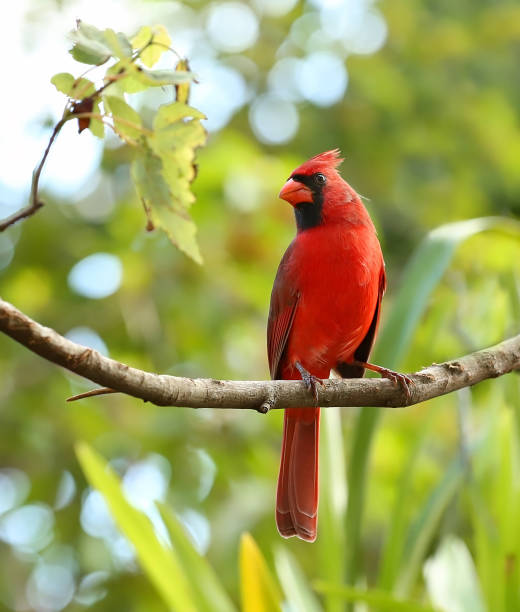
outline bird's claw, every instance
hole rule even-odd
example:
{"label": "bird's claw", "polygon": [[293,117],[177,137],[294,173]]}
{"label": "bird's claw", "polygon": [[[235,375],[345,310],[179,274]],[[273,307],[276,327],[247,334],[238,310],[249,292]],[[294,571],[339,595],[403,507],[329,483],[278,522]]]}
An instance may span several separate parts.
{"label": "bird's claw", "polygon": [[296,367],[300,373],[302,380],[306,386],[309,391],[313,394],[315,401],[316,407],[319,402],[318,390],[317,385],[325,386],[323,380],[311,374],[298,362],[295,363]]}
{"label": "bird's claw", "polygon": [[313,375],[309,374],[307,376],[302,378],[308,390],[313,394],[315,401],[316,407],[319,402],[318,389],[317,385],[320,384],[321,386],[325,386],[323,380]]}
{"label": "bird's claw", "polygon": [[378,371],[382,377],[391,380],[394,384],[399,385],[404,392],[406,396],[407,400],[409,400],[411,396],[410,388],[415,387],[415,383],[412,378],[405,374],[402,374],[386,368],[381,367]]}

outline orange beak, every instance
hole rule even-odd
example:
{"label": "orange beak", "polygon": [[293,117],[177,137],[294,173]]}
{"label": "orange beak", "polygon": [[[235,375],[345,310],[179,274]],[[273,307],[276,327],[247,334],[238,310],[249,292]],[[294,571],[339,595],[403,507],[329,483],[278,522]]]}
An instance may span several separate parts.
{"label": "orange beak", "polygon": [[308,187],[301,183],[290,178],[285,184],[279,194],[279,197],[294,206],[303,202],[312,202],[312,192]]}

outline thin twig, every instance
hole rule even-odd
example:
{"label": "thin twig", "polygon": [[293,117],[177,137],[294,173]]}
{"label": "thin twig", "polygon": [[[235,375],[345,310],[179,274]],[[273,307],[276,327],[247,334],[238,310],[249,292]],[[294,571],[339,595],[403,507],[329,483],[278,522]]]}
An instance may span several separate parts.
{"label": "thin twig", "polygon": [[[271,409],[314,406],[315,399],[302,381],[232,381],[176,377],[146,372],[108,358],[93,349],[74,343],[50,328],[40,325],[7,302],[0,299],[0,330],[38,355],[100,385],[161,406],[174,406],[218,408],[251,409],[264,413]],[[410,376],[413,382],[409,395],[399,386],[386,379],[328,379],[319,390],[319,406],[378,406],[391,408],[408,406],[473,385],[485,379],[501,376],[511,371],[520,369],[520,334],[497,345],[442,364],[435,364]]]}
{"label": "thin twig", "polygon": [[30,198],[30,204],[12,215],[0,223],[0,232],[3,231],[20,220],[32,215],[45,204],[39,198],[38,192],[40,176],[49,153],[53,143],[64,125],[71,118],[66,114],[55,126],[52,133],[39,165],[34,170],[32,178]]}
{"label": "thin twig", "polygon": [[[30,198],[30,203],[25,207],[0,222],[0,232],[2,232],[19,221],[32,215],[44,206],[44,202],[39,199],[39,182],[42,171],[52,146],[59,133],[67,121],[82,117],[99,118],[103,120],[102,116],[99,116],[93,113],[76,113],[70,112],[71,106],[71,100],[67,104],[62,118],[55,125],[46,148],[40,162],[33,172],[32,178]],[[100,87],[89,97],[95,102],[99,99],[100,94],[114,81],[127,75],[114,75],[114,79],[104,84]],[[141,131],[145,131],[145,129],[121,118],[117,120],[122,123]],[[113,125],[107,124],[121,137]]]}
{"label": "thin twig", "polygon": [[115,390],[107,387],[101,387],[103,388],[98,388],[72,396],[66,399],[67,402],[77,401],[78,400],[96,396],[115,393],[119,392]]}

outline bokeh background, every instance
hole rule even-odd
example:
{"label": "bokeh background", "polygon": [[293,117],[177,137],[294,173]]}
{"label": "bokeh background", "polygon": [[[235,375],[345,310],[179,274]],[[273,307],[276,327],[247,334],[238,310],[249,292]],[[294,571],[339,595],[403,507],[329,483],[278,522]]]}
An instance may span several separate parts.
{"label": "bokeh background", "polygon": [[[179,375],[239,379],[267,379],[265,328],[271,286],[279,259],[294,233],[290,207],[275,197],[291,170],[311,155],[339,146],[344,154],[343,175],[363,196],[377,226],[386,258],[389,284],[383,312],[383,330],[399,289],[406,282],[407,262],[429,232],[446,223],[486,216],[505,216],[496,229],[470,238],[458,247],[447,270],[441,269],[417,328],[396,367],[411,371],[497,342],[520,331],[519,229],[520,201],[520,7],[514,1],[324,0],[265,0],[213,2],[23,0],[10,6],[1,40],[3,83],[0,153],[0,217],[7,216],[26,202],[32,172],[63,109],[63,98],[48,81],[56,72],[83,70],[69,57],[67,34],[77,19],[132,34],[143,24],[165,23],[178,52],[188,56],[199,81],[189,102],[207,114],[208,146],[199,153],[193,210],[205,264],[200,267],[177,251],[162,235],[149,234],[129,177],[129,149],[110,136],[104,143],[68,123],[51,154],[41,182],[48,206],[0,236],[0,295],[31,316],[72,339],[136,367]],[[274,523],[274,502],[283,414],[161,408],[116,395],[66,405],[65,398],[90,388],[86,382],[42,360],[5,337],[0,337],[0,607],[9,610],[162,610],[166,608],[136,564],[133,549],[116,528],[99,493],[88,487],[74,455],[74,443],[86,439],[109,460],[121,476],[128,498],[162,527],[153,501],[166,501],[186,526],[198,550],[207,556],[234,600],[239,600],[237,548],[241,532],[251,531],[271,566],[276,546],[293,553],[308,582],[328,578],[323,559],[348,555],[349,542],[324,540],[313,545],[279,539]],[[513,610],[520,599],[519,459],[520,409],[518,376],[509,377],[402,411],[388,411],[380,418],[368,464],[360,549],[350,581],[362,588],[375,587],[452,610]],[[332,469],[333,478],[357,471],[349,458],[358,431],[356,409],[341,410],[343,452]],[[414,570],[410,570],[405,545],[416,533],[424,535]],[[129,101],[138,108],[154,107],[169,95],[163,91],[153,96],[132,95]],[[328,610],[341,610],[344,603],[326,596],[320,602]],[[343,492],[335,503],[340,517],[346,513]],[[462,593],[450,584],[458,566]]]}

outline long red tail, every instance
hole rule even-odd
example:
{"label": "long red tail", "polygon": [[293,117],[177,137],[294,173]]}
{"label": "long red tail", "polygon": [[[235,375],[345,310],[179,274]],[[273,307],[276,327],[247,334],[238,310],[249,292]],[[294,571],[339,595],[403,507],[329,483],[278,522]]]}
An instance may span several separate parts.
{"label": "long red tail", "polygon": [[295,535],[304,540],[313,542],[316,538],[318,499],[318,469],[319,427],[320,407],[316,408],[293,408],[285,410],[281,461],[277,492],[276,521],[279,532],[283,537],[290,537]]}

